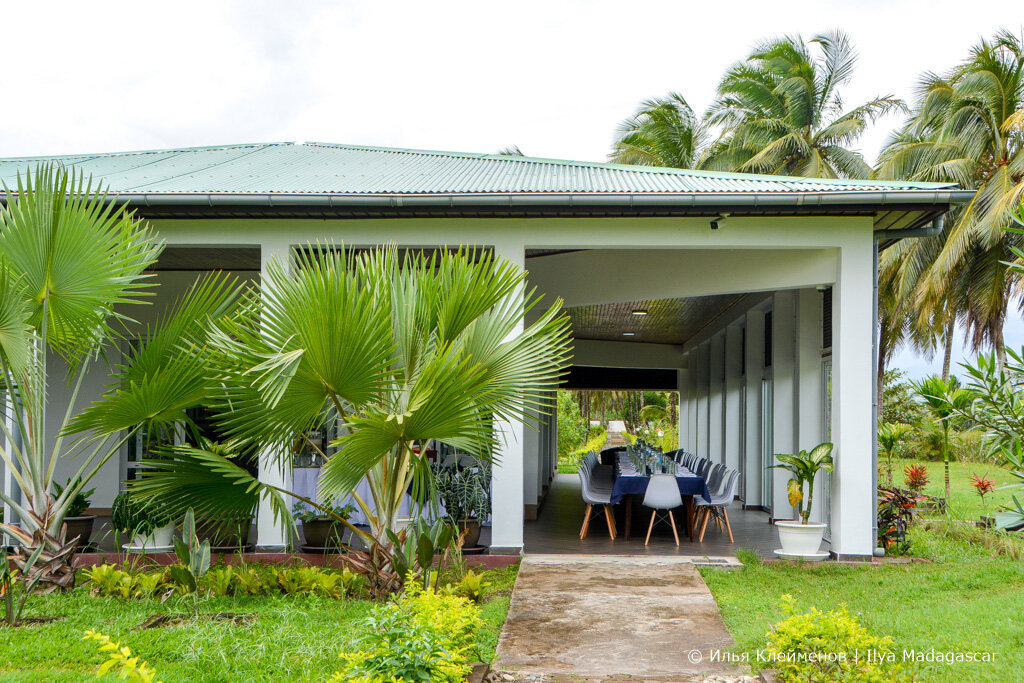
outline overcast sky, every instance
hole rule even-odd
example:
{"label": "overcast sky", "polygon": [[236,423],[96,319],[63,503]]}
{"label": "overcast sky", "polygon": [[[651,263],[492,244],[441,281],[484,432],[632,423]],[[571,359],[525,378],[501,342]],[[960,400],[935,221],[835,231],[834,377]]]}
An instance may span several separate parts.
{"label": "overcast sky", "polygon": [[[40,155],[270,141],[316,141],[491,153],[514,143],[531,156],[604,161],[617,124],[644,99],[677,90],[700,112],[707,108],[722,71],[762,38],[795,32],[806,37],[838,27],[849,33],[862,58],[843,99],[849,106],[888,93],[910,100],[916,76],[926,70],[944,70],[964,57],[972,43],[1004,26],[1018,32],[1024,15],[1020,1],[984,2],[846,0],[841,2],[689,2],[619,1],[421,2],[135,2],[3,2],[4,35],[0,48],[5,64],[0,156]],[[896,120],[881,121],[862,141],[861,149],[872,161]],[[1024,330],[1016,313],[1010,341],[1020,345]],[[900,358],[918,374],[927,370],[912,358]]]}

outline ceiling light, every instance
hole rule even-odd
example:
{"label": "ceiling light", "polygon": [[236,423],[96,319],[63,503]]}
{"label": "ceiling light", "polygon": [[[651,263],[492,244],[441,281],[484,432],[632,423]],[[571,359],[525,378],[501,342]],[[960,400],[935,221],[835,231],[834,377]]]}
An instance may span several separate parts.
{"label": "ceiling light", "polygon": [[636,309],[632,310],[632,315],[637,316],[645,316],[648,314],[647,310],[641,309]]}
{"label": "ceiling light", "polygon": [[623,332],[623,336],[635,336],[635,332]]}

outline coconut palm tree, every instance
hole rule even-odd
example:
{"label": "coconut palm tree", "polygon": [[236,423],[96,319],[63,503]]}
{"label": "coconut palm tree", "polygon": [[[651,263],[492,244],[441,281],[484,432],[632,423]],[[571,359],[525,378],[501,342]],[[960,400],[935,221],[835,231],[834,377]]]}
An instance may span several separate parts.
{"label": "coconut palm tree", "polygon": [[[66,539],[63,521],[73,500],[127,439],[113,432],[100,439],[70,436],[63,427],[69,424],[84,380],[131,321],[129,309],[144,302],[148,269],[163,248],[153,231],[81,176],[52,165],[41,165],[20,179],[16,191],[6,190],[4,207],[0,211],[0,390],[8,395],[0,414],[0,457],[21,496],[0,491],[0,498],[18,518],[18,524],[10,520],[0,526],[19,546],[13,560],[24,573],[27,560],[38,549],[38,587],[46,591],[74,586],[74,572],[70,560],[77,539]],[[233,292],[227,281],[214,279],[195,289],[187,299],[186,314],[174,320],[173,336],[183,342],[189,338],[196,318],[204,318],[230,304]],[[139,394],[131,408],[136,414],[157,416],[172,410],[188,386],[188,374],[146,378],[146,392]],[[47,388],[64,379],[70,384],[70,401],[53,416]],[[55,470],[70,465],[77,468],[70,485],[54,494]]]}
{"label": "coconut palm tree", "polygon": [[867,178],[872,170],[860,153],[851,148],[868,126],[880,117],[904,109],[902,101],[890,95],[879,97],[851,109],[845,109],[840,90],[850,81],[856,62],[856,54],[847,36],[838,30],[813,37],[808,45],[798,35],[772,39],[756,47],[747,59],[731,67],[718,85],[718,98],[707,112],[707,122],[722,127],[724,133],[712,147],[703,167],[711,169],[769,174],[832,178]]}
{"label": "coconut palm tree", "polygon": [[708,129],[681,95],[673,92],[662,98],[651,99],[644,102],[636,113],[618,127],[616,140],[609,158],[616,163],[681,168],[695,168],[705,152],[710,138]]}
{"label": "coconut palm tree", "polygon": [[[258,287],[247,295],[235,315],[212,323],[205,343],[179,348],[182,366],[201,367],[210,385],[221,387],[210,401],[225,437],[235,448],[259,447],[269,456],[263,467],[287,468],[296,437],[326,425],[337,425],[340,435],[325,453],[315,501],[257,479],[222,451],[191,447],[176,448],[172,459],[155,459],[133,488],[142,498],[160,498],[179,511],[192,507],[200,516],[234,518],[252,510],[260,500],[268,500],[277,518],[288,519],[283,496],[292,495],[352,528],[368,544],[369,552],[355,556],[380,595],[401,585],[390,552],[400,507],[410,489],[414,500],[430,500],[433,486],[429,463],[417,445],[436,439],[491,463],[496,449],[495,421],[525,420],[531,412],[549,410],[549,395],[569,361],[569,324],[557,301],[516,336],[526,311],[538,303],[532,292],[523,294],[526,273],[492,255],[445,251],[434,257],[410,252],[400,260],[394,247],[352,256],[330,246],[314,245],[298,253],[293,264],[272,263]],[[120,387],[106,396],[107,408],[87,411],[78,427],[108,434],[135,427],[112,406],[130,405],[131,397]],[[328,503],[351,494],[371,525],[368,533],[337,517]],[[370,483],[370,499],[365,500],[353,491],[364,478]]]}
{"label": "coconut palm tree", "polygon": [[1016,260],[1013,248],[1024,245],[1021,235],[1007,231],[1024,195],[1024,48],[1019,37],[1003,31],[973,47],[968,58],[946,74],[925,74],[918,86],[919,96],[907,125],[889,142],[880,159],[877,176],[915,180],[956,182],[977,192],[971,202],[951,214],[949,228],[932,263],[921,273],[920,291],[931,292],[931,299],[942,299],[951,283],[966,283],[964,305],[958,314],[963,316],[969,338],[975,349],[991,344],[1001,367],[1005,360],[1003,326],[1011,301],[1022,293],[1020,272],[1006,269],[1003,262]]}

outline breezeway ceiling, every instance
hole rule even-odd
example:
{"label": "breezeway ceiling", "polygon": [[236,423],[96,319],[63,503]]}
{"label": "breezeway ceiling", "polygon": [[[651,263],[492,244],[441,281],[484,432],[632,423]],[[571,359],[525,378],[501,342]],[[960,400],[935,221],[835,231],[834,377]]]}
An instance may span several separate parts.
{"label": "breezeway ceiling", "polygon": [[[574,338],[582,340],[598,340],[682,344],[709,324],[726,309],[741,299],[743,294],[722,295],[669,299],[643,300],[627,302],[571,307],[566,309],[571,319]],[[634,315],[637,310],[646,311],[646,315]],[[625,336],[623,332],[634,332],[633,336]]]}

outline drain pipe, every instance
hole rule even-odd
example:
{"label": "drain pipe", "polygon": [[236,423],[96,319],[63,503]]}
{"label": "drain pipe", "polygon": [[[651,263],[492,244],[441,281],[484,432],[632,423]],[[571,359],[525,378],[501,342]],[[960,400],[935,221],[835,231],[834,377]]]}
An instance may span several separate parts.
{"label": "drain pipe", "polygon": [[[878,466],[878,443],[877,439],[878,421],[878,407],[881,400],[878,383],[880,330],[878,318],[879,312],[878,298],[879,294],[879,241],[884,240],[895,240],[907,238],[933,237],[943,231],[945,216],[941,214],[925,227],[894,230],[878,230],[874,231],[873,250],[873,293],[872,360],[873,375],[872,426],[872,495],[874,499],[872,506],[875,512],[873,516],[873,532],[877,544],[878,532],[877,508]],[[876,545],[874,556],[884,556],[884,549]]]}

